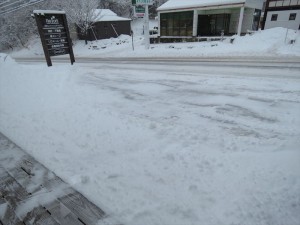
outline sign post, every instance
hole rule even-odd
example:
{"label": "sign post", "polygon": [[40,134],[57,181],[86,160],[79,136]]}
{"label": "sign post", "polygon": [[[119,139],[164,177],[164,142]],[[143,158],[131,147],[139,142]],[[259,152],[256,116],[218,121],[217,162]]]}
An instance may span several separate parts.
{"label": "sign post", "polygon": [[145,24],[144,28],[145,26],[145,49],[149,49],[150,45],[150,41],[149,28],[149,12],[148,5],[145,5],[145,17],[144,22]]}
{"label": "sign post", "polygon": [[34,15],[37,25],[42,44],[46,60],[48,66],[52,66],[51,56],[56,56],[60,55],[69,54],[70,55],[70,59],[72,66],[75,61],[69,30],[65,13],[64,11],[40,10],[35,10]]}
{"label": "sign post", "polygon": [[149,30],[149,11],[148,7],[149,5],[153,5],[153,0],[132,0],[132,5],[136,6],[141,5],[145,8],[144,25],[145,31],[144,29],[145,41],[145,48],[148,49],[149,49],[150,45]]}

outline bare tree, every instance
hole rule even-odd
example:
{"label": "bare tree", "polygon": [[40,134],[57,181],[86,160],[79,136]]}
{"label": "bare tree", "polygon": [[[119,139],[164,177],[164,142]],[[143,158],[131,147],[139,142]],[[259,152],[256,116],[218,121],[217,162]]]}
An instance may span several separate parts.
{"label": "bare tree", "polygon": [[92,29],[94,23],[95,23],[96,19],[100,17],[101,11],[102,10],[96,10],[99,6],[100,0],[72,0],[70,1],[65,1],[62,6],[63,8],[66,12],[70,21],[76,24],[79,29],[84,35],[86,44],[87,44],[88,32],[88,30]]}
{"label": "bare tree", "polygon": [[109,9],[116,13],[117,15],[121,16],[130,17],[132,13],[132,4],[131,0],[102,0],[100,4],[100,7],[104,9]]}
{"label": "bare tree", "polygon": [[12,49],[15,47],[26,47],[26,44],[32,35],[37,34],[37,30],[36,27],[35,22],[31,17],[31,15],[33,8],[32,6],[23,8],[10,14],[7,14],[0,16],[0,49],[8,49],[8,48]]}

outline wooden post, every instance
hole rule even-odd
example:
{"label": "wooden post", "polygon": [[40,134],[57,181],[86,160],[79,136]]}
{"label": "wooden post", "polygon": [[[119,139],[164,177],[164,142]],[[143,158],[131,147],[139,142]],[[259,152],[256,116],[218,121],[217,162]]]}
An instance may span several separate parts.
{"label": "wooden post", "polygon": [[63,19],[65,30],[66,28],[67,37],[69,45],[69,52],[71,64],[72,66],[75,61],[75,59],[72,46],[72,39],[71,41],[69,30],[67,21],[66,16],[67,15],[63,14]]}
{"label": "wooden post", "polygon": [[265,29],[265,25],[267,17],[268,9],[270,0],[267,0],[265,4],[265,7],[263,20],[261,25],[261,29],[264,30]]}
{"label": "wooden post", "polygon": [[42,27],[41,21],[39,17],[43,15],[34,14],[36,22],[37,23],[38,31],[41,37],[40,36],[42,44],[42,45],[44,52],[46,60],[48,67],[52,66],[52,64],[49,52],[47,46],[46,39],[45,41],[44,33]]}

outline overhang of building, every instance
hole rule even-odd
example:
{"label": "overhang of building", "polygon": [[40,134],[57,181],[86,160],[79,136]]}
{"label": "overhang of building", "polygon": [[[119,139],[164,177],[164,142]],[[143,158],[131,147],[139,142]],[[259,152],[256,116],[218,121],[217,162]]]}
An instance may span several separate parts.
{"label": "overhang of building", "polygon": [[210,10],[221,9],[236,8],[240,8],[246,5],[244,4],[246,3],[241,3],[237,4],[223,4],[211,6],[192,7],[183,8],[175,9],[158,10],[159,13],[179,12],[185,11],[200,10]]}

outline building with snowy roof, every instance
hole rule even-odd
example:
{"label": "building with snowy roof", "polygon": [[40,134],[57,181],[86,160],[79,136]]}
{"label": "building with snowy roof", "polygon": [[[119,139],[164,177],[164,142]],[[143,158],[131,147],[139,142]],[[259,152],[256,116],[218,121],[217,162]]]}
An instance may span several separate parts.
{"label": "building with snowy roof", "polygon": [[265,29],[276,27],[282,27],[296,30],[300,30],[300,0],[267,0],[266,3],[264,16],[262,24],[262,28]]}
{"label": "building with snowy roof", "polygon": [[[106,39],[120,36],[121,34],[130,35],[131,33],[131,19],[117,16],[117,14],[108,9],[95,9],[92,17],[91,18],[91,22],[93,23],[92,28],[88,30],[87,39],[87,40],[91,41],[95,40]],[[86,39],[85,35],[78,26],[77,30],[79,39],[85,40]]]}
{"label": "building with snowy roof", "polygon": [[228,35],[236,34],[240,35],[247,32],[249,30],[257,30],[259,26],[259,23],[263,2],[262,0],[183,0],[170,0],[158,8],[159,28],[159,37],[203,37],[220,36],[221,34]]}

